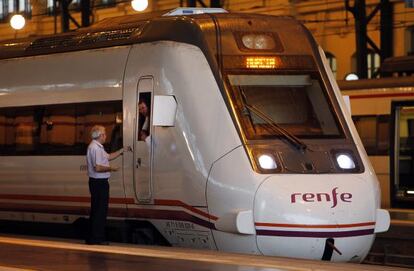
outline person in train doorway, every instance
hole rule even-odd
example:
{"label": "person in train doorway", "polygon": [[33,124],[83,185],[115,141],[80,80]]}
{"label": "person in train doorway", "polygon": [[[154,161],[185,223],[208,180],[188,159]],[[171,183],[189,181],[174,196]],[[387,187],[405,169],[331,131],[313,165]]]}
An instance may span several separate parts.
{"label": "person in train doorway", "polygon": [[140,99],[138,104],[139,118],[139,127],[138,131],[140,131],[145,130],[149,132],[150,116],[149,112],[150,112],[148,104],[144,99]]}
{"label": "person in train doorway", "polygon": [[115,159],[124,153],[124,149],[120,149],[112,153],[108,154],[105,150],[103,146],[106,140],[106,134],[105,127],[96,124],[91,130],[91,136],[92,140],[88,146],[86,160],[89,179],[89,188],[91,196],[90,225],[90,233],[85,242],[90,245],[107,245],[108,243],[105,237],[105,229],[109,200],[109,184],[108,179],[110,178],[111,172],[117,171],[118,167],[111,167],[108,161]]}

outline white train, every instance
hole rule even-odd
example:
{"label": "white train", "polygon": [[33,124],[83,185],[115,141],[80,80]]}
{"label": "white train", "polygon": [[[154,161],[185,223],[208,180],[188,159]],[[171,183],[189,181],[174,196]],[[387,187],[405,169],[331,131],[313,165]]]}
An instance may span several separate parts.
{"label": "white train", "polygon": [[[85,166],[85,151],[89,140],[89,130],[93,124],[103,124],[109,132],[107,150],[129,145],[134,150],[113,162],[122,169],[111,177],[110,219],[124,221],[136,227],[150,224],[172,245],[246,253],[339,261],[359,262],[366,256],[377,232],[387,231],[390,223],[388,211],[380,209],[380,195],[378,182],[321,49],[304,26],[291,18],[249,14],[233,14],[218,10],[182,10],[178,9],[163,16],[159,13],[107,19],[90,28],[59,35],[0,43],[0,219],[7,220],[72,223],[89,214],[89,196]],[[143,129],[144,118],[137,107],[142,101],[149,109],[150,128]]]}

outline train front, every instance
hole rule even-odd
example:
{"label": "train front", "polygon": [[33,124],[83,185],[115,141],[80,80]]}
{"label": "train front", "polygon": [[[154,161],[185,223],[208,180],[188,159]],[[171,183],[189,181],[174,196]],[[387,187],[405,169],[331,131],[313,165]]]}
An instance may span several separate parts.
{"label": "train front", "polygon": [[[358,136],[325,59],[323,51],[318,47],[310,33],[299,23],[291,19],[266,16],[248,17],[244,19],[220,21],[221,43],[218,54],[221,58],[224,94],[243,143],[242,150],[235,150],[213,166],[209,191],[209,210],[217,214],[216,229],[224,231],[230,228],[229,216],[236,220],[233,228],[246,236],[254,232],[259,254],[324,260],[361,262],[367,254],[377,232],[386,231],[390,224],[389,213],[379,207],[380,198],[378,182]],[[218,206],[219,193],[228,198],[222,200],[229,210]],[[250,165],[248,169],[243,168],[241,155],[246,155]],[[248,187],[243,178],[255,179],[257,185]],[[216,233],[217,244],[227,236]],[[236,210],[236,201],[248,207]],[[248,205],[249,197],[253,198],[250,215]],[[254,225],[249,226],[249,219],[253,220]],[[234,212],[231,216],[225,212]]]}

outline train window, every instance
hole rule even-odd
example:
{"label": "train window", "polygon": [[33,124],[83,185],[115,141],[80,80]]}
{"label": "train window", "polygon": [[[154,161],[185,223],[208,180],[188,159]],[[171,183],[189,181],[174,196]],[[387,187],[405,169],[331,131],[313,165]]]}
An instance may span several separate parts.
{"label": "train window", "polygon": [[[305,138],[343,137],[343,134],[331,107],[326,97],[323,89],[318,79],[310,75],[302,74],[297,75],[229,75],[229,82],[233,86],[234,94],[238,101],[241,115],[247,131],[249,139],[257,139],[278,136],[268,128],[269,119],[287,130],[298,137]],[[249,106],[254,107],[266,115],[266,118],[261,117],[248,109]]]}
{"label": "train window", "polygon": [[16,151],[19,152],[31,153],[35,151],[35,147],[38,143],[40,134],[39,127],[40,120],[39,119],[39,111],[34,108],[21,108],[17,109],[13,108],[6,111],[0,111],[0,145],[2,150],[1,153],[7,153]]}
{"label": "train window", "polygon": [[106,128],[107,134],[107,140],[105,147],[107,151],[111,151],[116,150],[122,147],[122,101],[114,102],[101,102],[70,104],[36,106],[16,108],[6,108],[0,109],[0,146],[1,150],[0,155],[84,155],[86,152],[86,148],[90,141],[89,132],[93,125],[97,124],[102,125]]}
{"label": "train window", "polygon": [[383,115],[375,116],[369,115],[371,116],[354,116],[353,119],[357,130],[368,155],[387,155],[389,152],[389,115]]}
{"label": "train window", "polygon": [[413,177],[414,173],[414,107],[412,103],[406,102],[394,106],[397,102],[393,104],[393,110],[395,110],[395,135],[394,142],[395,146],[393,156],[395,167],[394,175],[393,177],[398,198],[403,192],[405,195],[410,194],[414,187]]}
{"label": "train window", "polygon": [[139,113],[138,114],[138,131],[137,140],[140,141],[146,141],[150,140],[150,123],[151,115],[150,117],[151,111],[151,92],[142,92],[139,94],[138,109]]}

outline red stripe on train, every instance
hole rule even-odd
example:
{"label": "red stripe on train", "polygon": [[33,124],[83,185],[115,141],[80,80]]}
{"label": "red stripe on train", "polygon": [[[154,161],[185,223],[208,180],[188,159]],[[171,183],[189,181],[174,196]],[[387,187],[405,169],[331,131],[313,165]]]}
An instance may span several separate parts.
{"label": "red stripe on train", "polygon": [[168,206],[179,206],[191,211],[195,213],[213,220],[217,220],[219,218],[217,217],[209,214],[198,209],[193,207],[193,206],[185,204],[184,202],[177,200],[171,200],[155,199],[154,202],[155,205]]}
{"label": "red stripe on train", "polygon": [[[34,195],[14,194],[0,194],[0,199],[22,200],[39,201],[45,201],[68,202],[72,202],[79,203],[90,202],[90,197],[72,196],[62,196],[40,195]],[[134,204],[134,200],[131,198],[113,198],[111,197],[109,201],[112,204]]]}
{"label": "red stripe on train", "polygon": [[270,227],[275,227],[296,228],[350,228],[355,227],[374,226],[376,222],[365,222],[361,223],[345,224],[321,224],[317,225],[305,224],[285,224],[267,223],[257,222],[256,221],[255,226]]}
{"label": "red stripe on train", "polygon": [[[27,201],[48,201],[61,202],[84,203],[90,203],[90,197],[72,196],[62,196],[40,195],[36,195],[14,194],[0,194],[0,199],[22,200]],[[154,199],[154,205],[163,206],[171,206],[182,207],[192,212],[205,217],[213,220],[217,220],[218,218],[183,202],[178,200]],[[111,197],[109,201],[110,204],[135,204],[134,198],[115,198]]]}

